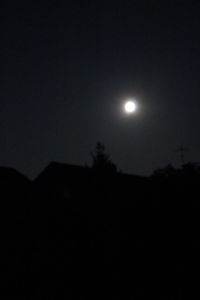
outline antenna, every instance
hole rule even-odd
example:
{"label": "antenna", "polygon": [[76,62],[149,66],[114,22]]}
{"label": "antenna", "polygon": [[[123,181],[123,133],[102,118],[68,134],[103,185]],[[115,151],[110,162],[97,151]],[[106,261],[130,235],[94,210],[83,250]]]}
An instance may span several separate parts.
{"label": "antenna", "polygon": [[181,159],[181,164],[184,165],[185,161],[185,152],[189,150],[188,149],[183,147],[183,145],[181,145],[180,148],[177,149],[176,152],[179,153],[180,161]]}

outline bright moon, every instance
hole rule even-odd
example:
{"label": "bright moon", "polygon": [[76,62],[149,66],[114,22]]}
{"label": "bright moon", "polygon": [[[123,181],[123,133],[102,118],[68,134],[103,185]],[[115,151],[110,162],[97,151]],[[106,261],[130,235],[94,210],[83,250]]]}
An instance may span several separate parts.
{"label": "bright moon", "polygon": [[127,114],[130,114],[135,112],[137,108],[137,106],[135,102],[131,100],[130,100],[126,102],[124,106],[125,110]]}

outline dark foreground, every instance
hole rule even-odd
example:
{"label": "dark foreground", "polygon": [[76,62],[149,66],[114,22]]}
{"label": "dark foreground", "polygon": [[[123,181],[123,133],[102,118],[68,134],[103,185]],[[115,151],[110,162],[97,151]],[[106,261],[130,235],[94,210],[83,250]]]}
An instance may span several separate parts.
{"label": "dark foreground", "polygon": [[200,299],[199,283],[200,259],[200,177],[191,175],[168,178],[146,178],[117,174],[94,174],[90,169],[56,164],[52,164],[32,183],[24,177],[12,170],[0,168],[0,222],[1,226],[0,267],[2,278],[0,282],[0,299],[151,299]]}

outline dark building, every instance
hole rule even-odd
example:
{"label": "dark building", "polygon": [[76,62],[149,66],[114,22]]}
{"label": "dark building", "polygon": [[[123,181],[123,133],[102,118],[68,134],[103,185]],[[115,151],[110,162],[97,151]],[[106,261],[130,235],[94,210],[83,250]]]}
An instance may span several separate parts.
{"label": "dark building", "polygon": [[155,299],[182,299],[198,292],[195,287],[196,274],[200,265],[199,258],[200,241],[199,234],[199,177],[178,172],[172,176],[164,176],[159,174],[148,178],[114,172],[100,171],[87,167],[76,166],[53,162],[32,182],[14,170],[0,167],[1,206],[1,272],[4,279],[1,283],[1,292],[11,297],[16,296],[25,299],[56,299],[63,296],[69,299],[119,299],[123,298],[134,299],[145,299],[151,296]]}

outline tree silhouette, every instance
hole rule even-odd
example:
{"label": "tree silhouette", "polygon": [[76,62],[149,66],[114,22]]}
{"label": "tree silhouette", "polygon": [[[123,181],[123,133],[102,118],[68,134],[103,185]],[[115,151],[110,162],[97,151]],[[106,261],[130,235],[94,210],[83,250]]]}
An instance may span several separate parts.
{"label": "tree silhouette", "polygon": [[200,168],[198,163],[194,162],[189,162],[183,165],[182,166],[181,170],[181,174],[185,176],[199,176],[200,174]]}
{"label": "tree silhouette", "polygon": [[117,170],[116,165],[111,161],[110,156],[110,155],[105,152],[105,148],[104,144],[98,141],[96,144],[95,150],[92,153],[91,151],[92,162],[92,166],[94,170],[106,172],[116,172]]}
{"label": "tree silhouette", "polygon": [[174,177],[181,176],[185,176],[189,177],[196,176],[200,176],[200,167],[198,163],[194,162],[189,162],[187,163],[182,165],[181,168],[175,168],[170,164],[162,168],[158,169],[157,169],[153,172],[152,176],[157,177],[163,177],[168,178],[166,177],[171,177],[176,176]]}
{"label": "tree silhouette", "polygon": [[153,176],[158,177],[169,177],[173,176],[177,174],[177,170],[170,164],[168,164],[168,165],[162,168],[158,169],[157,169],[153,172]]}

